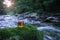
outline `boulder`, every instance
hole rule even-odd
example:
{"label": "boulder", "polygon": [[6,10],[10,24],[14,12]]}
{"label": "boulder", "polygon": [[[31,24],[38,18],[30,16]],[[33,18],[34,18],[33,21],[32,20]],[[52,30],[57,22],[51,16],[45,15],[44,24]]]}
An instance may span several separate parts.
{"label": "boulder", "polygon": [[47,17],[45,21],[43,22],[60,22],[58,17]]}

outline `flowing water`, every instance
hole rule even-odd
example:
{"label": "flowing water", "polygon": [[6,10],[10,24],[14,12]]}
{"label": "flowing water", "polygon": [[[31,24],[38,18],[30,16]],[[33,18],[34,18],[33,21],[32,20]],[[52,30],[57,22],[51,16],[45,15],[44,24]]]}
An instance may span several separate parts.
{"label": "flowing water", "polygon": [[[37,15],[37,14],[32,13],[35,15],[29,14],[25,14],[13,15],[1,15],[0,18],[0,27],[1,29],[6,28],[13,28],[17,26],[17,22],[20,21],[24,21],[24,23],[28,24],[32,24],[36,26],[37,26],[37,30],[43,31],[44,33],[44,40],[60,40],[60,31],[59,27],[56,27],[49,23],[42,22]],[[37,19],[38,19],[38,20],[37,21]]]}

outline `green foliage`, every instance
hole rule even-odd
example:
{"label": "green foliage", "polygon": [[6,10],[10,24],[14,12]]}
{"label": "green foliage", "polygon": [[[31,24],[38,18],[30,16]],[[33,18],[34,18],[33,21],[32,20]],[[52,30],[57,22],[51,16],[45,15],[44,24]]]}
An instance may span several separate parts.
{"label": "green foliage", "polygon": [[20,13],[29,12],[33,12],[42,13],[45,9],[46,8],[51,5],[51,3],[54,1],[52,0],[15,0],[15,4],[16,2],[15,7],[14,9],[13,9],[15,13]]}
{"label": "green foliage", "polygon": [[3,39],[9,38],[10,34],[10,32],[8,30],[4,29],[2,30],[1,28],[0,33],[0,40],[5,40]]}
{"label": "green foliage", "polygon": [[19,40],[43,40],[43,32],[37,30],[35,26],[27,24],[26,25],[25,24],[23,28],[18,27],[14,28],[2,29],[0,29],[0,40],[10,39],[9,38],[9,37],[18,36],[19,36]]}

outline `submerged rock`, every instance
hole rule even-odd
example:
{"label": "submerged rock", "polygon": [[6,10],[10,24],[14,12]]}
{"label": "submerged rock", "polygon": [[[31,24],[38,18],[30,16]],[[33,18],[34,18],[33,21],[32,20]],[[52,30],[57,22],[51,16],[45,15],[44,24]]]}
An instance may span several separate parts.
{"label": "submerged rock", "polygon": [[45,21],[43,22],[60,22],[58,17],[47,17]]}

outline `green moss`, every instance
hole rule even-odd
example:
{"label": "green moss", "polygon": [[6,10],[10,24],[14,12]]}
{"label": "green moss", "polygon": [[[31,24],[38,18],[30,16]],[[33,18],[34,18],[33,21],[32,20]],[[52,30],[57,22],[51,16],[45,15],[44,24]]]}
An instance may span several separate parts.
{"label": "green moss", "polygon": [[35,26],[27,24],[26,25],[25,24],[23,28],[15,27],[17,28],[12,28],[4,29],[0,29],[0,40],[4,40],[9,38],[10,37],[15,36],[19,36],[19,40],[43,40],[43,32],[37,30]]}

